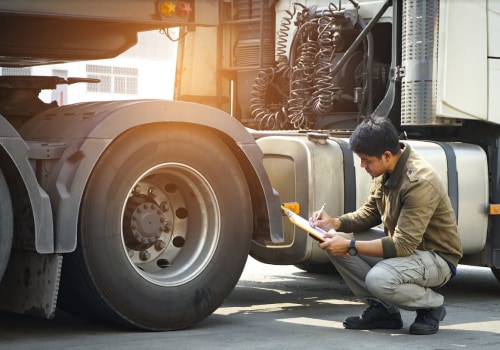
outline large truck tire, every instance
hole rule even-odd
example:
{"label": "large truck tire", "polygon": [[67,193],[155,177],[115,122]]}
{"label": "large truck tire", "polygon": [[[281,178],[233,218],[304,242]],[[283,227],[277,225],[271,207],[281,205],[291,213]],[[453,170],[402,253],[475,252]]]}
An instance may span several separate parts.
{"label": "large truck tire", "polygon": [[0,282],[4,274],[10,257],[13,238],[13,212],[11,199],[7,183],[2,171],[0,169]]}
{"label": "large truck tire", "polygon": [[157,125],[145,127],[127,133],[113,142],[98,162],[87,185],[81,204],[77,247],[76,251],[64,257],[59,305],[62,310],[80,316],[146,330],[175,330],[192,326],[215,311],[222,303],[238,282],[245,264],[251,243],[252,217],[249,189],[239,163],[226,144],[209,131],[190,126],[161,127]]}

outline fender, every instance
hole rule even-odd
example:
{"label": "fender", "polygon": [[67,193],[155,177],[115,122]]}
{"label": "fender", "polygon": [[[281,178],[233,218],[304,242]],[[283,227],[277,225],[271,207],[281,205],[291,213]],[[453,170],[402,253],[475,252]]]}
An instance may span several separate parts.
{"label": "fender", "polygon": [[[9,184],[9,187],[15,186],[14,183],[22,182],[22,187],[24,187],[33,216],[34,239],[29,232],[20,228],[15,229],[16,233],[16,239],[21,242],[28,243],[22,248],[35,249],[41,253],[47,253],[53,251],[53,243],[50,238],[53,234],[53,225],[51,203],[48,195],[39,185],[32,167],[28,160],[29,151],[29,147],[14,128],[4,117],[0,115],[0,145],[5,153],[0,154],[1,166]],[[17,210],[24,205],[20,199],[23,194],[17,192],[19,185],[11,196],[14,207],[17,200],[21,202],[17,207]],[[32,219],[25,217],[25,210],[16,211],[15,209],[14,214],[15,221],[19,222]],[[23,235],[30,235],[28,238]],[[50,239],[42,239],[43,237]]]}
{"label": "fender", "polygon": [[[45,111],[32,119],[22,127],[20,133],[27,140],[42,142],[55,142],[66,145],[58,162],[47,175],[46,190],[51,199],[54,213],[55,230],[54,247],[55,252],[70,252],[75,249],[79,208],[85,187],[94,166],[108,145],[122,133],[142,125],[153,123],[188,123],[209,128],[220,133],[227,143],[232,143],[242,151],[243,157],[238,157],[246,166],[247,176],[252,193],[253,208],[265,208],[254,214],[254,237],[270,236],[273,241],[283,240],[282,218],[278,195],[274,192],[262,162],[263,154],[251,135],[237,120],[220,110],[203,105],[176,101],[152,100],[93,102],[59,107]],[[248,174],[248,170],[252,171],[253,175]]]}

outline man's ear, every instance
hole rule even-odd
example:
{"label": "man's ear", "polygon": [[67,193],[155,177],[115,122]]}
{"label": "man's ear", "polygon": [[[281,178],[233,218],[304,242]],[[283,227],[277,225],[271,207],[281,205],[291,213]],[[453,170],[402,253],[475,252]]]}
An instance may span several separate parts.
{"label": "man's ear", "polygon": [[387,162],[389,162],[391,159],[393,155],[392,154],[390,151],[385,151],[382,155],[382,159]]}

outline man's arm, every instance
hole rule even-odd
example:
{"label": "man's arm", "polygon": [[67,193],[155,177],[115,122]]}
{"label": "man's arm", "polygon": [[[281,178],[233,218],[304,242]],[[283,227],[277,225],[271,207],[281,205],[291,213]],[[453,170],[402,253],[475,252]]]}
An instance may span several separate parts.
{"label": "man's arm", "polygon": [[[356,248],[359,254],[370,256],[389,258],[399,256],[407,256],[413,254],[422,240],[426,228],[433,214],[438,203],[441,199],[432,184],[427,181],[421,181],[410,186],[401,199],[402,206],[398,222],[395,228],[393,236],[388,236],[383,238],[370,241],[356,241]],[[325,242],[320,244],[320,248],[324,249],[333,256],[345,255],[350,244],[350,240],[333,233],[329,233],[325,236],[330,238]],[[342,226],[339,219],[331,219],[332,226]]]}
{"label": "man's arm", "polygon": [[333,229],[337,231],[348,232],[357,232],[364,231],[380,224],[381,222],[381,218],[377,208],[374,196],[369,196],[364,205],[354,212],[345,214],[339,217],[333,218],[324,211],[318,212],[314,212],[309,219],[311,226],[320,228],[326,231]]}
{"label": "man's arm", "polygon": [[[326,241],[319,244],[319,247],[323,249],[328,253],[333,256],[340,256],[345,255],[348,249],[350,244],[350,240],[345,238],[338,234],[334,233],[328,233],[324,236],[328,238]],[[365,241],[356,241],[355,246],[359,254],[368,256],[381,257],[383,256],[382,241],[380,238],[375,240]]]}

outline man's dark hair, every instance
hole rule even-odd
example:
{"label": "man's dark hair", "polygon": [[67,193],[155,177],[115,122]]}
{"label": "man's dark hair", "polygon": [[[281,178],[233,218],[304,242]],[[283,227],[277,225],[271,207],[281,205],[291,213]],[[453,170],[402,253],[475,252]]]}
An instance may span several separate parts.
{"label": "man's dark hair", "polygon": [[400,149],[399,138],[397,131],[389,119],[381,117],[367,117],[362,123],[357,126],[350,138],[350,146],[352,151],[359,154],[364,154],[380,158],[385,151],[388,151],[394,154],[398,153]]}

